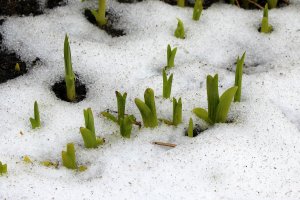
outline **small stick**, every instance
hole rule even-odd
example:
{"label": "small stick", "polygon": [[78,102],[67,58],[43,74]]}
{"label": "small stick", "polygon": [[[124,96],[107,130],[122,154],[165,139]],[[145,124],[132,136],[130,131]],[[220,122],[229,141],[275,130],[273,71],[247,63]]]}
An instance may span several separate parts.
{"label": "small stick", "polygon": [[173,148],[177,146],[176,144],[167,143],[161,142],[153,142],[153,144],[164,146],[171,147]]}
{"label": "small stick", "polygon": [[235,0],[237,4],[237,5],[240,9],[240,5],[238,0]]}
{"label": "small stick", "polygon": [[248,0],[249,2],[255,5],[261,9],[264,9],[264,7],[263,7],[257,3],[251,0]]}

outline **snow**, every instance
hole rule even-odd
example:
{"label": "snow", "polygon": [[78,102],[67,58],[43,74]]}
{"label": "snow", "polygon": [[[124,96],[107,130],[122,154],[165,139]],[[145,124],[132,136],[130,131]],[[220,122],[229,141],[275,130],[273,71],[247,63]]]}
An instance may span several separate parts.
{"label": "snow", "polygon": [[[0,178],[0,199],[204,199],[244,199],[296,200],[300,198],[300,78],[300,1],[293,0],[289,6],[269,11],[269,20],[275,29],[271,34],[262,34],[257,31],[262,17],[262,10],[245,10],[221,3],[215,4],[203,12],[199,22],[192,21],[192,8],[180,8],[157,1],[146,1],[134,4],[120,4],[115,1],[108,1],[109,8],[114,10],[120,17],[116,26],[125,30],[126,36],[113,38],[88,22],[82,14],[84,9],[96,7],[97,2],[70,0],[68,5],[45,11],[44,15],[33,17],[9,17],[0,28],[6,46],[18,52],[24,60],[29,62],[39,57],[42,63],[32,68],[26,75],[0,85],[0,161],[8,164],[8,174]],[[172,101],[162,99],[162,79],[161,70],[166,64],[166,49],[168,44],[178,48],[174,68],[169,72],[174,73],[172,96],[183,99],[183,123],[176,128],[161,124],[156,129],[134,128],[131,139],[122,139],[117,125],[99,116],[99,112],[109,109],[116,110],[115,90],[128,93],[126,111],[142,120],[133,98],[142,98],[146,87],[152,87],[155,92],[158,117],[172,119]],[[207,107],[205,82],[208,74],[219,74],[220,93],[234,84],[234,73],[226,69],[233,68],[237,56],[246,51],[245,72],[243,79],[242,102],[232,104],[229,116],[235,122],[228,124],[217,124],[193,139],[182,135],[190,117],[203,126],[203,122],[191,113],[194,107]],[[81,102],[73,104],[58,100],[50,87],[64,76],[63,50],[63,42],[66,32],[69,36],[74,70],[88,88],[87,98]],[[93,110],[97,135],[106,137],[107,143],[98,149],[85,149],[78,128],[84,124],[83,110],[89,107]],[[75,144],[78,163],[87,166],[88,170],[80,173],[64,168],[61,164],[61,152],[70,141]],[[33,114],[33,104],[36,99],[39,103],[42,125],[38,130],[31,130],[29,119]],[[177,24],[177,17],[183,21],[186,29],[186,40],[181,40],[172,36]],[[44,167],[38,163],[45,160],[60,161],[59,169]],[[178,144],[176,148],[169,148],[153,145],[153,140]],[[25,164],[22,159],[26,154],[33,160],[33,164]]]}

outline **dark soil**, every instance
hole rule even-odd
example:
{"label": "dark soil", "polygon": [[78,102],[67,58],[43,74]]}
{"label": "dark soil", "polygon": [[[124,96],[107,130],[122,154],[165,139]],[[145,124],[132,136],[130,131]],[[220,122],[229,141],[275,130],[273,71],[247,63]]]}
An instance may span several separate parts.
{"label": "dark soil", "polygon": [[82,83],[81,82],[77,76],[76,77],[75,87],[76,91],[76,100],[71,102],[71,101],[68,100],[66,92],[66,87],[65,80],[60,80],[60,81],[55,83],[52,87],[53,92],[55,93],[56,97],[64,101],[70,102],[72,103],[76,103],[81,101],[85,99],[86,98],[87,90],[86,86]]}
{"label": "dark soil", "polygon": [[116,0],[120,3],[132,3],[141,2],[144,0]]}
{"label": "dark soil", "polygon": [[[205,9],[206,9],[212,5],[214,3],[218,2],[218,0],[202,0],[204,10]],[[190,7],[194,7],[195,1],[196,0],[185,0],[185,6]],[[177,5],[177,0],[160,0],[168,4],[173,5]]]}
{"label": "dark soil", "polygon": [[95,18],[89,9],[87,9],[84,11],[84,15],[88,21],[103,30],[108,34],[113,37],[118,37],[126,35],[126,33],[121,29],[115,29],[113,26],[113,24],[117,23],[119,18],[119,17],[112,12],[110,11],[106,12],[106,16],[108,20],[107,24],[104,26],[98,26],[98,25]]}
{"label": "dark soil", "polygon": [[59,6],[63,6],[67,4],[67,0],[48,0],[46,6],[46,8],[52,9]]}
{"label": "dark soil", "polygon": [[[206,128],[200,128],[202,127],[198,124],[197,123],[194,127],[193,132],[193,137],[199,136],[198,135],[208,129]],[[186,131],[188,131],[186,127],[185,130],[185,136],[188,136],[188,132]]]}
{"label": "dark soil", "polygon": [[[261,9],[258,6],[250,2],[245,2],[241,0],[238,0],[241,8],[248,9]],[[287,5],[289,5],[289,0],[278,0],[277,8],[278,6],[278,8],[283,7]],[[257,0],[258,1],[256,2],[256,0],[252,0],[254,2],[255,2],[260,5],[262,7],[264,7],[267,2],[267,0]],[[226,3],[230,3],[230,1],[229,0],[225,0]]]}

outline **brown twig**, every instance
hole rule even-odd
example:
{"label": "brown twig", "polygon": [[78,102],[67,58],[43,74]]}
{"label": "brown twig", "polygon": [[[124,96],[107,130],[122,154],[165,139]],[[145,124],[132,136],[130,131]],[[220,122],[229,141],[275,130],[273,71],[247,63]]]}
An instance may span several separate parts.
{"label": "brown twig", "polygon": [[264,7],[263,7],[257,3],[251,0],[249,0],[247,1],[255,5],[261,9],[264,9]]}
{"label": "brown twig", "polygon": [[153,144],[164,146],[171,147],[173,148],[177,146],[176,144],[167,143],[161,142],[153,142]]}
{"label": "brown twig", "polygon": [[237,5],[240,9],[240,5],[238,0],[235,0],[237,4]]}

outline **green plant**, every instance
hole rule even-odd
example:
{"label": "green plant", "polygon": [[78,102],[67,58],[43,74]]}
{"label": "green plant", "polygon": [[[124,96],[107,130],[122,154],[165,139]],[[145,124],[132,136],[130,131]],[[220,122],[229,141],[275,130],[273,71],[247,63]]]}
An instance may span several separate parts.
{"label": "green plant", "polygon": [[177,5],[180,7],[185,7],[185,0],[177,0]]}
{"label": "green plant", "polygon": [[120,119],[120,132],[122,136],[126,138],[130,138],[131,133],[132,129],[132,124],[134,123],[133,119],[129,116],[125,116],[125,117]]}
{"label": "green plant", "polygon": [[189,123],[188,129],[187,132],[188,137],[193,137],[194,136],[193,133],[194,127],[192,118],[190,118]]}
{"label": "green plant", "polygon": [[20,72],[20,67],[19,63],[16,63],[15,67],[15,71],[18,72]]}
{"label": "green plant", "polygon": [[144,97],[145,102],[137,98],[135,99],[135,103],[139,110],[142,116],[143,122],[145,127],[150,127],[152,128],[157,126],[158,124],[157,116],[156,111],[155,101],[154,96],[154,91],[150,88],[148,88],[145,90]]}
{"label": "green plant", "polygon": [[73,71],[71,57],[71,53],[68,36],[66,34],[64,44],[64,52],[65,70],[65,79],[66,87],[67,97],[69,101],[73,101],[76,99],[75,80],[75,75]]}
{"label": "green plant", "polygon": [[268,4],[266,4],[264,10],[263,14],[263,18],[262,20],[260,32],[266,33],[270,33],[273,29],[271,25],[269,24],[268,19]]}
{"label": "green plant", "polygon": [[106,11],[106,0],[98,0],[98,10],[91,10],[92,13],[95,18],[97,23],[99,26],[103,26],[107,24],[107,19],[105,15]]}
{"label": "green plant", "polygon": [[173,76],[173,74],[170,75],[168,79],[165,69],[164,71],[163,69],[163,98],[170,98],[172,86]]}
{"label": "green plant", "polygon": [[41,126],[40,122],[40,118],[38,104],[36,100],[34,103],[34,118],[30,118],[30,121],[33,129],[37,128]]}
{"label": "green plant", "polygon": [[196,0],[195,3],[193,11],[193,20],[197,21],[199,20],[203,9],[202,0]]}
{"label": "green plant", "polygon": [[219,97],[218,86],[218,74],[217,74],[213,77],[209,75],[208,74],[206,83],[207,93],[208,107],[208,111],[202,108],[197,108],[193,109],[193,112],[200,118],[211,124],[218,123],[222,123],[226,122],[228,112],[233,98],[238,88],[237,86],[232,87],[228,89],[223,93],[221,97]]}
{"label": "green plant", "polygon": [[94,120],[93,114],[91,108],[89,108],[85,110],[84,109],[85,126],[87,127],[81,127],[80,130],[82,137],[84,141],[84,144],[86,148],[95,148],[104,143],[104,138],[97,138],[95,133]]}
{"label": "green plant", "polygon": [[277,6],[278,0],[268,0],[267,3],[268,1],[268,6],[270,9],[278,7]]}
{"label": "green plant", "polygon": [[2,164],[1,160],[0,163],[0,176],[6,173],[7,173],[7,164]]}
{"label": "green plant", "polygon": [[76,158],[74,144],[72,143],[68,143],[67,146],[67,151],[62,151],[62,158],[63,166],[64,166],[69,169],[77,169],[78,167],[76,162]]}
{"label": "green plant", "polygon": [[171,49],[171,47],[168,43],[167,50],[167,66],[164,68],[168,69],[166,68],[170,68],[174,67],[174,61],[177,50],[177,48]]}
{"label": "green plant", "polygon": [[175,37],[182,39],[186,38],[185,37],[185,32],[183,22],[179,19],[177,17],[178,22],[177,27],[174,33]]}
{"label": "green plant", "polygon": [[182,122],[182,101],[180,97],[178,101],[174,98],[173,99],[173,125],[177,126],[179,124]]}
{"label": "green plant", "polygon": [[242,83],[243,68],[246,52],[244,52],[244,53],[241,58],[241,60],[238,56],[237,61],[235,76],[235,86],[239,87],[238,88],[235,94],[234,98],[234,102],[240,102],[241,97]]}

